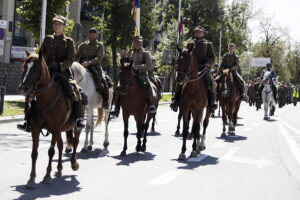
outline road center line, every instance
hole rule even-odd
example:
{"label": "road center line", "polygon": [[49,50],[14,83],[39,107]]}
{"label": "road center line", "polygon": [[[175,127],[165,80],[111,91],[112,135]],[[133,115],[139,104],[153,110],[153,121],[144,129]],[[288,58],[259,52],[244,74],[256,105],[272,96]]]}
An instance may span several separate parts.
{"label": "road center line", "polygon": [[295,128],[284,120],[282,119],[280,119],[280,121],[283,125],[284,123],[284,127],[285,126],[292,131],[298,134],[299,135],[300,135],[300,131],[299,130]]}
{"label": "road center line", "polygon": [[183,174],[183,171],[179,170],[172,170],[165,172],[165,173],[149,182],[150,185],[164,185],[171,181],[180,175]]}

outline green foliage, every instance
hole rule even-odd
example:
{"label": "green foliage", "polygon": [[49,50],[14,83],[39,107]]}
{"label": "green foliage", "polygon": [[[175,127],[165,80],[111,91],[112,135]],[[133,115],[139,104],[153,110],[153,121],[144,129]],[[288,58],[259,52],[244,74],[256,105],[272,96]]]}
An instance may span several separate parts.
{"label": "green foliage", "polygon": [[[32,32],[35,39],[39,39],[40,35],[41,14],[42,12],[42,1],[40,0],[24,0],[19,2],[19,5],[17,9],[17,13],[21,15],[22,19],[22,23],[20,25],[22,28],[30,32]],[[74,0],[48,0],[47,3],[46,27],[46,34],[51,34],[53,33],[52,24],[52,20],[55,15],[58,14],[66,15],[67,14],[65,10],[66,6],[71,2]]]}
{"label": "green foliage", "polygon": [[73,29],[74,25],[74,21],[70,19],[68,19],[66,28],[65,29],[65,35],[69,37],[72,37]]}

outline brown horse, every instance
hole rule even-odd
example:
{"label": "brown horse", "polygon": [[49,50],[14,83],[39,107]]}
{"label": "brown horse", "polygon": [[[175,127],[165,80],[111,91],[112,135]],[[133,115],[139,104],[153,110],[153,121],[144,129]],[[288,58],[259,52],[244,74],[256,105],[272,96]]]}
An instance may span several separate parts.
{"label": "brown horse", "polygon": [[[148,130],[150,120],[155,117],[156,113],[152,114],[147,113],[147,105],[146,98],[144,94],[143,90],[138,83],[133,73],[132,68],[133,63],[125,63],[121,62],[120,76],[119,74],[120,80],[120,86],[123,93],[120,97],[120,103],[122,108],[124,128],[124,145],[122,153],[121,151],[121,156],[126,156],[128,132],[128,120],[130,115],[133,115],[135,119],[137,128],[137,139],[136,152],[141,152],[139,151],[146,152],[147,133],[147,128]],[[143,143],[141,145],[141,138],[144,134]],[[158,92],[154,86],[156,94]],[[156,104],[158,106],[158,98]]]}
{"label": "brown horse", "polygon": [[183,141],[182,150],[179,156],[179,160],[185,160],[186,142],[188,134],[189,124],[189,115],[191,114],[193,121],[192,129],[191,133],[194,137],[193,146],[192,144],[193,150],[191,154],[192,157],[196,157],[198,153],[199,153],[205,149],[205,139],[206,129],[208,125],[211,112],[206,108],[206,115],[203,124],[203,133],[200,140],[200,125],[202,118],[204,109],[207,105],[208,101],[206,87],[205,89],[204,83],[203,76],[206,72],[207,68],[199,72],[198,71],[198,61],[193,51],[194,47],[192,44],[188,49],[183,49],[178,48],[179,55],[177,62],[177,69],[178,75],[177,80],[182,86],[182,90],[180,100],[180,110],[182,114],[183,118]]}
{"label": "brown horse", "polygon": [[235,128],[237,121],[237,114],[239,110],[241,102],[239,92],[234,81],[232,71],[228,69],[225,69],[222,74],[221,81],[219,87],[218,97],[220,101],[220,105],[222,109],[222,110],[223,131],[221,136],[223,139],[226,135],[225,133],[226,131],[226,125],[228,125],[228,134],[231,135],[235,135]]}
{"label": "brown horse", "polygon": [[[73,170],[77,170],[79,167],[76,156],[76,150],[79,140],[80,130],[74,128],[75,124],[75,118],[72,110],[71,101],[63,94],[61,85],[55,81],[53,77],[51,78],[46,64],[41,53],[39,55],[26,52],[27,56],[23,66],[24,70],[22,77],[22,82],[20,86],[20,90],[22,94],[28,96],[33,99],[30,111],[31,130],[32,140],[33,143],[31,156],[32,160],[32,166],[29,180],[27,184],[28,189],[35,189],[36,165],[36,161],[38,156],[39,136],[43,129],[45,129],[52,134],[52,138],[50,147],[48,151],[49,161],[46,174],[43,180],[43,183],[50,183],[51,181],[52,160],[55,152],[54,148],[56,143],[58,148],[59,154],[56,176],[59,177],[62,175],[62,159],[63,141],[61,135],[61,131],[68,131],[67,143],[71,144],[72,142],[74,148],[71,160],[71,165]],[[74,132],[74,139],[72,136],[72,129]]]}

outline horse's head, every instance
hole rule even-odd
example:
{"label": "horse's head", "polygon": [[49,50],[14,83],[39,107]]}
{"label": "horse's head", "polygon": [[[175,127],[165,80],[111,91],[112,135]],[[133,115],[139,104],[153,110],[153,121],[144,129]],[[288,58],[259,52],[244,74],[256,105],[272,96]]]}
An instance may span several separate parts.
{"label": "horse's head", "polygon": [[128,90],[128,88],[132,81],[132,69],[133,61],[129,62],[131,63],[127,63],[121,62],[121,66],[119,76],[121,90],[122,91],[120,92],[125,94]]}
{"label": "horse's head", "polygon": [[263,76],[263,81],[262,79],[263,84],[269,84],[271,80],[270,76],[271,74],[271,72],[270,71],[266,71]]}
{"label": "horse's head", "polygon": [[188,74],[188,70],[191,64],[192,58],[192,51],[194,47],[193,45],[192,45],[187,48],[182,49],[177,46],[178,54],[179,52],[177,60],[177,65],[175,69],[178,73],[177,80],[180,84],[181,83],[187,78]]}
{"label": "horse's head", "polygon": [[42,57],[42,53],[40,51],[39,55],[35,53],[30,54],[26,49],[26,56],[27,56],[24,62],[23,67],[22,82],[19,87],[20,93],[26,96],[34,96],[34,91],[44,80],[45,82],[45,73],[49,78],[49,73],[45,63]]}
{"label": "horse's head", "polygon": [[230,69],[226,69],[222,71],[222,76],[220,84],[221,84],[221,94],[223,97],[227,97],[230,96],[231,92],[231,90],[232,90],[234,86],[233,75],[231,70]]}

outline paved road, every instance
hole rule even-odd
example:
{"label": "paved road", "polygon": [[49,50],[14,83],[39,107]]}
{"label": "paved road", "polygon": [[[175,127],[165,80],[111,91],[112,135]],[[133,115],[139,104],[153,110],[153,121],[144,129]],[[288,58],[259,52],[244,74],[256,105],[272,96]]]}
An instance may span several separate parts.
{"label": "paved road", "polygon": [[[168,105],[159,106],[157,132],[150,134],[146,153],[136,153],[134,149],[136,142],[136,138],[134,134],[129,135],[129,149],[125,158],[118,156],[122,149],[123,141],[122,135],[123,127],[121,119],[115,119],[110,124],[110,145],[108,151],[101,150],[104,137],[103,132],[103,127],[97,128],[95,135],[96,139],[95,150],[87,154],[78,154],[80,167],[78,171],[72,171],[70,166],[69,157],[64,155],[64,169],[62,178],[54,178],[52,184],[46,185],[40,183],[45,175],[48,156],[49,138],[42,137],[37,165],[37,190],[26,190],[25,185],[29,177],[31,162],[30,156],[31,148],[31,138],[29,134],[16,129],[16,123],[0,124],[0,153],[1,169],[0,200],[17,199],[46,199],[64,200],[73,199],[142,200],[165,199],[179,200],[183,199],[236,200],[299,200],[300,194],[300,126],[299,119],[300,107],[288,106],[282,109],[277,110],[274,117],[269,122],[262,120],[263,112],[243,104],[240,111],[238,125],[236,129],[238,137],[232,137],[225,140],[219,138],[222,127],[220,118],[211,118],[207,134],[207,148],[201,156],[182,162],[177,161],[181,146],[181,139],[174,137],[177,118],[176,114],[170,111]],[[135,125],[131,119],[130,126],[130,132],[135,134]],[[188,141],[187,156],[191,151],[191,141]],[[79,151],[83,144],[84,132],[81,137]],[[56,167],[56,161],[53,165],[54,172]]]}

